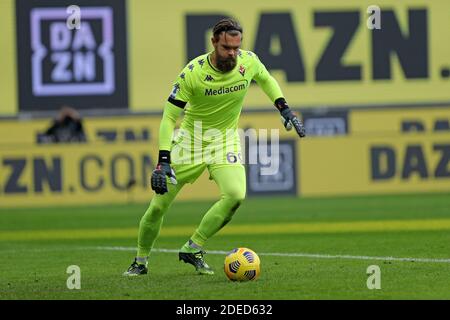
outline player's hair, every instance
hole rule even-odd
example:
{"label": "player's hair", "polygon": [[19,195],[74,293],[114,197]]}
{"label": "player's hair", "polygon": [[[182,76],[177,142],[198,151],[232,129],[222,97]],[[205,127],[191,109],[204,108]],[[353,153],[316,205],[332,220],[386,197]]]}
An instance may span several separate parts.
{"label": "player's hair", "polygon": [[243,30],[239,23],[235,20],[231,18],[226,18],[222,19],[214,25],[213,30],[213,37],[217,40],[222,32],[226,32],[228,34],[232,36],[235,36],[243,33]]}

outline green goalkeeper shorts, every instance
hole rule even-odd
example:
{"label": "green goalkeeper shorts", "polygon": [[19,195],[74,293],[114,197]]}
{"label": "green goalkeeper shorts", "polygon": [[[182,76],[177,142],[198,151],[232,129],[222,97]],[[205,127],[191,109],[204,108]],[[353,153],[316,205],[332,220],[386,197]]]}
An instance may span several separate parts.
{"label": "green goalkeeper shorts", "polygon": [[192,144],[183,142],[179,140],[173,142],[171,152],[171,165],[175,172],[178,183],[193,183],[203,172],[207,168],[210,174],[218,168],[232,166],[243,167],[243,162],[239,138],[236,136],[228,143],[211,143],[207,146],[202,146],[196,149]]}

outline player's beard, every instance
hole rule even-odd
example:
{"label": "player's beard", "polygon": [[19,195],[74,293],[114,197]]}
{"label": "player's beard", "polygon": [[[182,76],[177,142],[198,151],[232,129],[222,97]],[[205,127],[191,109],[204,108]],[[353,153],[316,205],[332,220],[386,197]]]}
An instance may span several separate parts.
{"label": "player's beard", "polygon": [[220,71],[225,72],[231,71],[236,66],[237,62],[236,58],[232,57],[223,58],[218,55],[216,55],[216,61],[217,67]]}

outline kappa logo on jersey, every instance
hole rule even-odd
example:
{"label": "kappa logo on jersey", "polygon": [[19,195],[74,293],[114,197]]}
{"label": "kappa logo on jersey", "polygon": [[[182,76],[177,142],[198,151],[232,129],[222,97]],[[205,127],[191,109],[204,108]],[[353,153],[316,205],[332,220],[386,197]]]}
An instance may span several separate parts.
{"label": "kappa logo on jersey", "polygon": [[180,74],[180,78],[184,80],[185,80],[185,73],[184,72]]}
{"label": "kappa logo on jersey", "polygon": [[194,68],[194,64],[190,64],[188,67],[190,70],[192,72]]}
{"label": "kappa logo on jersey", "polygon": [[245,75],[245,71],[246,71],[244,66],[242,65],[240,65],[239,70],[240,73],[243,77]]}
{"label": "kappa logo on jersey", "polygon": [[199,61],[198,59],[198,63],[202,68],[205,61],[204,59],[200,59]]}
{"label": "kappa logo on jersey", "polygon": [[210,82],[214,80],[214,79],[211,75],[207,75],[204,80],[205,81],[210,81]]}

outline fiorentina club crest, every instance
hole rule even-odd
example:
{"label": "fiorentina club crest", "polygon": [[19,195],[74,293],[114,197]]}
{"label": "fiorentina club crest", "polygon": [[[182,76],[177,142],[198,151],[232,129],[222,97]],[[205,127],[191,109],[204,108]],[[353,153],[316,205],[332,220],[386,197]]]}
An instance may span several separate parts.
{"label": "fiorentina club crest", "polygon": [[243,77],[245,74],[245,67],[242,65],[240,65],[239,70],[240,73]]}

